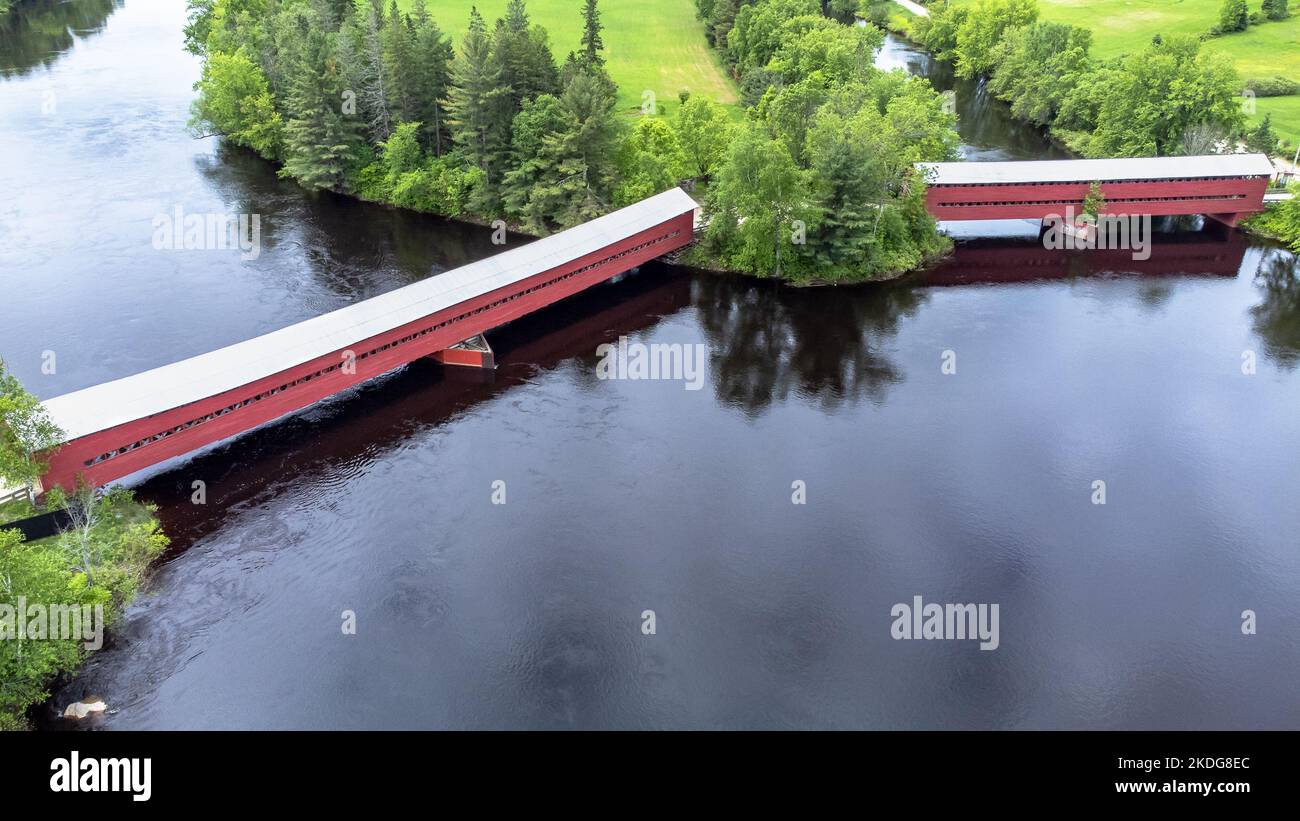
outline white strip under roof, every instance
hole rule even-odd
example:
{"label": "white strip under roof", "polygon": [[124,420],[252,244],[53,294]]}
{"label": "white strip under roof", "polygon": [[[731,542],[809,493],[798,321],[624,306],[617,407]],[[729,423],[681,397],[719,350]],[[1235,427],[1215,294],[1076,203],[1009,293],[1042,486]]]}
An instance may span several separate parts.
{"label": "white strip under roof", "polygon": [[210,352],[124,378],[45,400],[45,407],[68,441],[225,392],[389,331],[436,312],[554,268],[699,207],[695,201],[678,187],[565,231],[278,330]]}
{"label": "white strip under roof", "polygon": [[1265,154],[1227,154],[1199,156],[1031,161],[917,163],[918,168],[933,170],[929,183],[945,185],[1052,182],[1077,182],[1215,177],[1270,176],[1275,170]]}

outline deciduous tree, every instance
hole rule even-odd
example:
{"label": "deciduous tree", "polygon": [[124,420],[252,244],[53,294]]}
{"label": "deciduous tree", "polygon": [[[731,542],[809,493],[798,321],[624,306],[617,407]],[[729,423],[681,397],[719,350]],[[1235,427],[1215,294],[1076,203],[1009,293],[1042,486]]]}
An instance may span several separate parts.
{"label": "deciduous tree", "polygon": [[808,264],[797,252],[800,229],[794,221],[801,220],[804,232],[812,229],[813,212],[809,204],[809,175],[800,169],[783,141],[770,135],[760,123],[748,122],[740,130],[730,147],[727,158],[710,189],[709,216],[706,238],[713,250],[730,265],[740,270],[778,276],[806,272]]}
{"label": "deciduous tree", "polygon": [[236,144],[249,148],[270,159],[278,159],[282,153],[283,121],[275,106],[266,77],[259,66],[241,48],[233,54],[214,52],[207,56],[196,88],[199,93],[192,106],[192,126],[197,129],[217,133]]}
{"label": "deciduous tree", "polygon": [[4,362],[0,359],[0,480],[11,488],[20,488],[32,484],[43,474],[47,466],[39,457],[44,452],[62,443],[62,431],[52,422],[40,401],[23,387],[17,378],[6,369]]}
{"label": "deciduous tree", "polygon": [[725,113],[720,106],[700,96],[691,96],[683,103],[676,116],[676,130],[679,142],[686,161],[689,174],[696,177],[708,178],[713,175],[725,156],[732,132],[732,127]]}
{"label": "deciduous tree", "polygon": [[1204,52],[1196,38],[1184,36],[1167,38],[1126,59],[1121,66],[1092,79],[1099,96],[1092,136],[1080,146],[1089,157],[1177,155],[1186,130],[1199,123],[1211,123],[1232,134],[1239,131],[1242,119],[1238,95],[1241,84],[1230,58],[1218,52]]}
{"label": "deciduous tree", "polygon": [[665,120],[655,117],[642,117],[623,141],[620,162],[620,183],[616,192],[615,206],[627,205],[671,188],[691,172],[675,131]]}

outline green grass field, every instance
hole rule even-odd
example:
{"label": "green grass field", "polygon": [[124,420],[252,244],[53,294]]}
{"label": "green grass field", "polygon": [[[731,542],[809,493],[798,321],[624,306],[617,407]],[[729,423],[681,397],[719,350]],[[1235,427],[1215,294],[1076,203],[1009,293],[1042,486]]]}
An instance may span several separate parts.
{"label": "green grass field", "polygon": [[1291,140],[1291,153],[1300,140],[1300,96],[1292,96],[1269,98],[1261,98],[1257,100],[1257,113],[1253,119],[1261,118],[1266,114],[1271,114],[1274,130],[1281,136]]}
{"label": "green grass field", "polygon": [[[684,89],[726,105],[738,104],[739,92],[708,45],[701,22],[696,17],[693,0],[603,0],[600,5],[607,65],[619,88],[619,107],[626,109],[640,109],[645,91],[651,91],[670,115],[679,107],[678,93]],[[578,49],[582,30],[582,0],[526,0],[531,21],[546,28],[557,60],[562,61],[569,51]],[[477,6],[490,28],[503,13],[507,0],[426,0],[426,5],[439,26],[453,36],[457,49],[467,27],[471,6]],[[409,8],[409,0],[399,0],[399,5]]]}
{"label": "green grass field", "polygon": [[[1222,0],[1038,0],[1041,17],[1046,20],[1085,26],[1094,32],[1093,54],[1102,59],[1142,50],[1156,33],[1167,36],[1177,34],[1198,35],[1207,31],[1217,22]],[[1205,48],[1221,51],[1232,57],[1242,79],[1279,76],[1294,79],[1300,78],[1300,3],[1294,3],[1290,19],[1250,26],[1247,31],[1206,40]],[[1294,145],[1300,138],[1300,97],[1259,99],[1255,119],[1272,112],[1275,130]],[[1259,10],[1259,0],[1249,0],[1251,12]]]}

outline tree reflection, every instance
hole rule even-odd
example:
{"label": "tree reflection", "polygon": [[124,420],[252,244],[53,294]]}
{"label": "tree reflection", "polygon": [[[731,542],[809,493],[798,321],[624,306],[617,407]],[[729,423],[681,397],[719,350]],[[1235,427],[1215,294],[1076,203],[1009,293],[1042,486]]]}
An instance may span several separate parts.
{"label": "tree reflection", "polygon": [[262,254],[258,266],[306,266],[321,287],[352,300],[367,298],[445,270],[466,265],[531,240],[513,232],[505,245],[494,245],[492,228],[375,204],[328,192],[308,192],[291,180],[280,179],[271,163],[245,149],[223,143],[213,154],[196,158],[197,168],[234,213],[260,214]]}
{"label": "tree reflection", "polygon": [[885,342],[897,332],[900,317],[912,315],[927,298],[924,290],[902,285],[827,289],[796,289],[774,283],[703,274],[695,279],[693,301],[711,349],[710,369],[717,398],[754,416],[762,413],[775,401],[783,401],[793,392],[831,409],[863,397],[877,403],[883,401],[889,385],[902,381],[903,376],[883,350]]}
{"label": "tree reflection", "polygon": [[1169,301],[1175,291],[1174,287],[1168,280],[1148,279],[1142,279],[1139,284],[1137,294],[1138,303],[1146,313],[1159,313]]}
{"label": "tree reflection", "polygon": [[1263,292],[1263,300],[1251,309],[1254,331],[1263,341],[1265,355],[1285,369],[1293,370],[1300,361],[1300,263],[1295,255],[1281,249],[1268,249],[1264,254],[1256,271],[1254,282]]}
{"label": "tree reflection", "polygon": [[39,66],[51,65],[80,38],[102,31],[109,16],[123,5],[123,0],[34,0],[15,5],[6,16],[0,16],[0,77],[22,76]]}

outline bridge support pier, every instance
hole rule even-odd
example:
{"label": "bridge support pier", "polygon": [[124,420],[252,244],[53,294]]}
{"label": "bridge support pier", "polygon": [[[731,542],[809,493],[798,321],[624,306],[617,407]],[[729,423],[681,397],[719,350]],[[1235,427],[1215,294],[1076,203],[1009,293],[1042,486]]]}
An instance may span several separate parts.
{"label": "bridge support pier", "polygon": [[469,368],[490,371],[495,369],[494,353],[483,335],[479,334],[454,345],[447,349],[433,353],[429,357],[446,366],[453,366],[459,368]]}
{"label": "bridge support pier", "polygon": [[1235,212],[1233,213],[1207,214],[1205,216],[1230,227],[1236,227],[1241,220],[1249,214]]}

